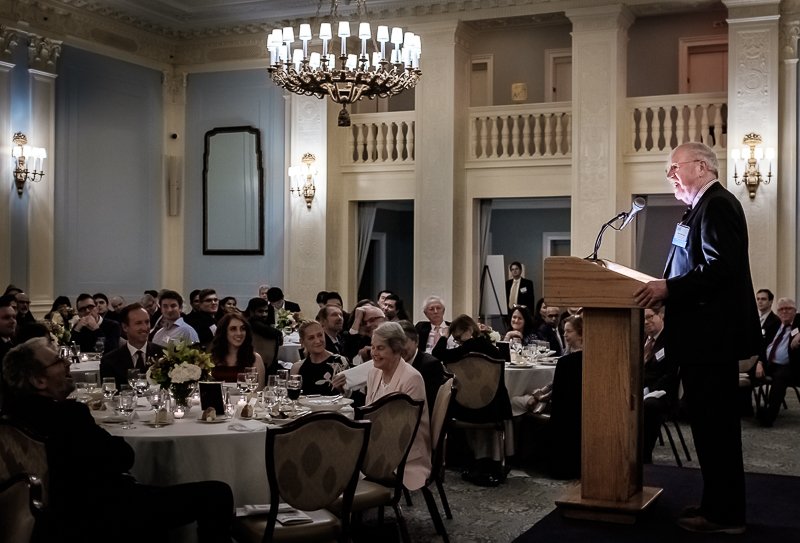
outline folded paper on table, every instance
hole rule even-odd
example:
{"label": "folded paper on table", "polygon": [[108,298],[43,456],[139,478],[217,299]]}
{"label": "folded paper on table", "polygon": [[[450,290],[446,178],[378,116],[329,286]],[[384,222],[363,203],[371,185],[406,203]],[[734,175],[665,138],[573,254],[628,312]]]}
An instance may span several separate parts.
{"label": "folded paper on table", "polygon": [[[236,508],[236,517],[264,514],[268,514],[270,510],[270,504],[247,504],[242,507]],[[279,514],[294,511],[296,510],[288,504],[284,503],[280,503],[278,509]]]}
{"label": "folded paper on table", "polygon": [[366,384],[369,372],[373,365],[372,361],[368,361],[357,366],[348,369],[342,372],[346,379],[345,389],[349,390],[357,389],[364,387]]}
{"label": "folded paper on table", "polygon": [[645,394],[643,399],[654,398],[660,398],[666,395],[666,391],[662,390],[656,390]]}

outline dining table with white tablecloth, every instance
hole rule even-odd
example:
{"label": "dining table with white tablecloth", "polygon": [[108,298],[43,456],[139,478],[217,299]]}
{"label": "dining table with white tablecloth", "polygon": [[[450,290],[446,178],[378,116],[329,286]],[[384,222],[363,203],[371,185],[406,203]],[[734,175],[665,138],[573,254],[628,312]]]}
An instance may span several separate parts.
{"label": "dining table with white tablecloth", "polygon": [[[505,370],[505,383],[510,398],[529,394],[536,389],[543,387],[553,382],[553,378],[555,370],[555,362],[548,362],[548,363],[516,365],[507,363]],[[516,407],[512,401],[512,415],[517,416],[524,414],[524,411]]]}

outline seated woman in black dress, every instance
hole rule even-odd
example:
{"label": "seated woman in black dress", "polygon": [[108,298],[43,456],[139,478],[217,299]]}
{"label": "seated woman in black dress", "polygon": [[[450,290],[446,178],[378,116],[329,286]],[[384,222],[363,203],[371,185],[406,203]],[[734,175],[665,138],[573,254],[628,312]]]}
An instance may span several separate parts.
{"label": "seated woman in black dress", "polygon": [[237,383],[237,373],[242,373],[254,366],[258,373],[258,390],[262,389],[265,383],[265,371],[264,364],[259,354],[254,351],[252,341],[252,334],[250,326],[240,314],[227,314],[218,322],[216,331],[210,347],[211,358],[215,365],[212,371],[213,378],[220,381]]}
{"label": "seated woman in black dress", "polygon": [[[446,366],[468,356],[472,353],[479,353],[498,360],[502,360],[502,354],[482,332],[476,322],[467,315],[459,315],[449,326],[450,336],[439,340],[432,352],[433,356],[443,362]],[[497,450],[494,430],[474,429],[465,431],[465,437],[475,459],[469,468],[462,472],[462,479],[481,486],[496,486],[504,480],[505,476],[501,469],[500,456],[506,452]],[[457,419],[470,422],[481,423],[511,419],[511,408],[508,393],[505,385],[503,372],[500,372],[501,378],[495,397],[489,404],[479,409],[465,408],[457,404],[452,407],[451,414]]]}
{"label": "seated woman in black dress", "polygon": [[302,376],[303,384],[302,392],[306,394],[335,395],[339,393],[331,386],[332,377],[342,370],[347,369],[348,365],[347,360],[343,357],[326,350],[325,334],[320,323],[313,321],[305,321],[300,325],[299,330],[300,341],[306,354],[306,358],[294,364],[291,369],[291,374],[298,374]]}

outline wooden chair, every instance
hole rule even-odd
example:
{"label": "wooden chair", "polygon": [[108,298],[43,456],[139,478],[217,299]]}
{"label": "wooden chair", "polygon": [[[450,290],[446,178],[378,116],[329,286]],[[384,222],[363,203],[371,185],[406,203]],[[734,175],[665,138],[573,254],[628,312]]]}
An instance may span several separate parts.
{"label": "wooden chair", "polygon": [[276,362],[279,345],[277,339],[267,338],[256,333],[252,333],[252,339],[254,351],[260,355],[267,370],[267,373],[275,373],[275,371],[269,371]]}
{"label": "wooden chair", "polygon": [[35,528],[42,533],[46,533],[47,515],[47,491],[48,467],[45,443],[29,432],[6,417],[1,417],[0,425],[0,541],[21,542],[30,540]]}
{"label": "wooden chair", "polygon": [[446,424],[453,401],[454,392],[453,387],[453,377],[451,376],[439,387],[431,417],[432,466],[430,475],[421,490],[425,499],[432,520],[437,532],[441,536],[444,543],[448,543],[449,539],[443,522],[439,513],[437,504],[430,489],[431,485],[436,486],[447,519],[453,518],[443,485],[445,469]]}
{"label": "wooden chair", "polygon": [[[683,467],[683,464],[678,451],[673,437],[669,427],[669,423],[672,423],[683,449],[687,461],[691,462],[692,458],[678,422],[673,419],[665,419],[663,422],[661,427],[666,434],[671,448],[673,452],[676,462],[679,467]],[[662,446],[663,444],[663,437],[662,439]]]}
{"label": "wooden chair", "polygon": [[500,390],[505,388],[504,376],[505,364],[504,360],[496,360],[481,353],[471,353],[462,359],[447,364],[447,369],[454,374],[457,393],[454,397],[455,404],[450,416],[450,423],[453,427],[469,429],[492,429],[500,440],[501,464],[505,469],[505,421],[499,414],[499,408],[495,409]]}
{"label": "wooden chair", "polygon": [[[385,506],[391,506],[394,511],[402,540],[406,543],[410,541],[407,527],[399,502],[402,495],[405,463],[414,441],[424,409],[424,400],[414,400],[404,393],[393,393],[379,399],[368,406],[355,408],[355,418],[359,420],[369,420],[372,424],[369,443],[362,469],[365,478],[358,480],[351,511],[355,514],[375,507],[379,507],[379,521],[383,522],[383,511]],[[341,500],[337,500],[332,507],[333,512],[340,513]]]}
{"label": "wooden chair", "polygon": [[[351,421],[339,413],[321,412],[304,416],[281,427],[269,427],[266,436],[265,459],[270,495],[270,512],[266,515],[237,518],[233,527],[233,537],[240,543],[303,541],[348,541],[350,537],[349,528],[352,501],[368,445],[371,425],[370,421]],[[298,510],[303,511],[310,517],[311,522],[295,525],[283,525],[277,522],[278,510],[281,501]],[[327,510],[341,495],[341,517]]]}

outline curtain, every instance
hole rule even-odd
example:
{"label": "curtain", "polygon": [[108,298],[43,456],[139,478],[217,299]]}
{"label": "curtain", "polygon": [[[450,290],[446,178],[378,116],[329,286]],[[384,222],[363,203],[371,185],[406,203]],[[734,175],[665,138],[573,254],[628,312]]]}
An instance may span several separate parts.
{"label": "curtain", "polygon": [[357,284],[360,285],[363,275],[369,250],[374,225],[377,208],[376,202],[360,202],[358,209],[358,253],[357,251],[358,267]]}

